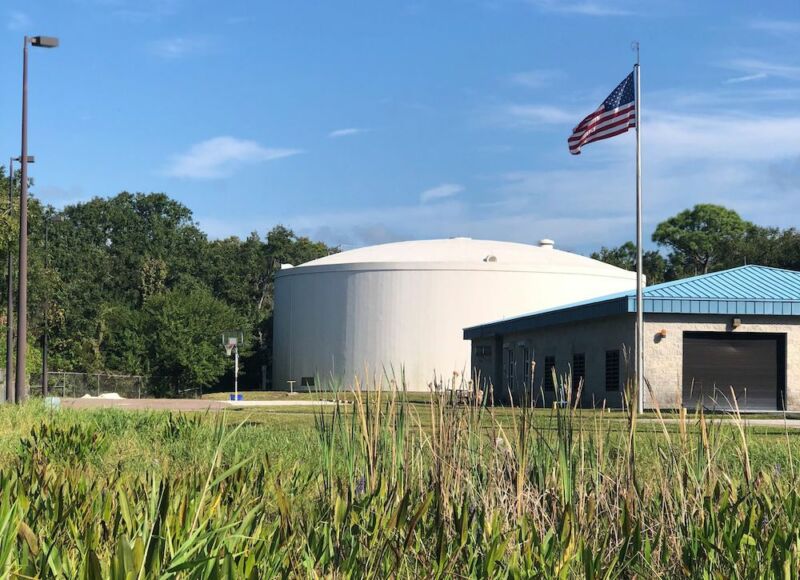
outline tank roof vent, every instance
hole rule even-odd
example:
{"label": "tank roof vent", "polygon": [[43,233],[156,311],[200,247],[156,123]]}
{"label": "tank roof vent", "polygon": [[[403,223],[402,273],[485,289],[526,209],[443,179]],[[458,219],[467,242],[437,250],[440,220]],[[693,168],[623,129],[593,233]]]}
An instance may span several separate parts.
{"label": "tank roof vent", "polygon": [[554,248],[555,242],[551,239],[545,238],[540,240],[538,244],[540,248],[552,249]]}
{"label": "tank roof vent", "polygon": [[497,262],[497,257],[494,255],[490,255],[492,254],[488,255],[484,258],[483,262],[493,263]]}

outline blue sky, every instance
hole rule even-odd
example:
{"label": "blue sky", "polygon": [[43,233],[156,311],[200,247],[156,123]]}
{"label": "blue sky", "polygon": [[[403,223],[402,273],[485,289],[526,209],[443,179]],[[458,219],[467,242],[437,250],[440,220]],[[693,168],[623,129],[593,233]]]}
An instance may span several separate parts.
{"label": "blue sky", "polygon": [[30,152],[38,158],[31,170],[40,199],[57,206],[123,191],[164,191],[189,206],[211,237],[264,233],[277,223],[346,248],[401,239],[464,236],[530,242],[549,236],[562,248],[583,252],[632,239],[634,199],[633,134],[587,146],[579,158],[568,155],[566,140],[573,126],[600,103],[631,69],[633,39],[642,45],[644,187],[646,235],[660,220],[698,202],[722,203],[761,225],[793,226],[800,217],[800,8],[799,2],[560,0],[324,1],[96,0],[2,0],[3,115],[0,119],[1,150],[18,155],[22,34],[59,35],[62,45],[55,50],[32,49],[30,68]]}

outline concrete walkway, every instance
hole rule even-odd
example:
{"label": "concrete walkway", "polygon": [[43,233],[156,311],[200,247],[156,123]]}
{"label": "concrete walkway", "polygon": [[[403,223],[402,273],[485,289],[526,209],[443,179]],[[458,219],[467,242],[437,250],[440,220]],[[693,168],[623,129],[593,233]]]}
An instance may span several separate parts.
{"label": "concrete walkway", "polygon": [[279,407],[314,407],[335,405],[332,401],[287,400],[265,401],[224,401],[204,399],[113,399],[91,398],[61,398],[61,406],[65,408],[82,409],[97,409],[112,408],[128,410],[198,411],[217,411],[241,408]]}
{"label": "concrete walkway", "polygon": [[[744,415],[742,419],[746,427],[766,427],[793,430],[800,429],[800,419],[766,418],[759,418],[749,419]],[[735,424],[735,420],[730,418],[718,418],[706,416],[707,423],[726,423],[732,426]],[[657,424],[661,422],[658,419],[646,418],[636,420],[640,424]],[[676,424],[680,422],[678,418],[665,417],[663,421],[667,424]],[[696,420],[692,417],[687,417],[687,423],[694,423]]]}

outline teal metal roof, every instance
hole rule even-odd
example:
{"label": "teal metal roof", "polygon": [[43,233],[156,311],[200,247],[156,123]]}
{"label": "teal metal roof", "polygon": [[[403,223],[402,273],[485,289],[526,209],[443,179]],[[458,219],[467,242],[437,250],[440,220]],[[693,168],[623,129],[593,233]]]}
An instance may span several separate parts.
{"label": "teal metal roof", "polygon": [[[800,316],[800,272],[751,265],[646,287],[643,291],[645,313]],[[465,339],[513,332],[603,317],[636,312],[636,302],[635,291],[629,291],[494,322],[465,329],[464,334]]]}
{"label": "teal metal roof", "polygon": [[800,300],[800,272],[760,266],[751,265],[656,285],[645,288],[645,297],[664,298],[771,300]]}

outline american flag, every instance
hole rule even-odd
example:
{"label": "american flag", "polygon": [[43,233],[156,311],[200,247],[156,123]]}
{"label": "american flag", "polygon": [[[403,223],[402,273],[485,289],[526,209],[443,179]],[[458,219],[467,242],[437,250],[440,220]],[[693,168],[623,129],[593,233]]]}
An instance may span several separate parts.
{"label": "american flag", "polygon": [[621,134],[636,126],[635,97],[635,88],[634,74],[632,71],[614,90],[598,108],[580,122],[574,129],[568,140],[569,152],[574,155],[579,155],[582,147],[586,144],[605,139]]}

